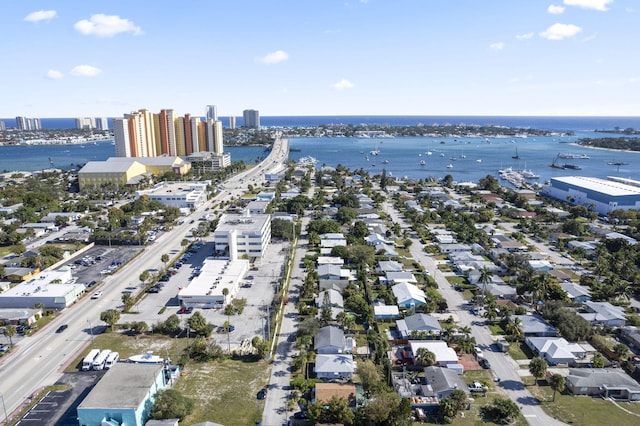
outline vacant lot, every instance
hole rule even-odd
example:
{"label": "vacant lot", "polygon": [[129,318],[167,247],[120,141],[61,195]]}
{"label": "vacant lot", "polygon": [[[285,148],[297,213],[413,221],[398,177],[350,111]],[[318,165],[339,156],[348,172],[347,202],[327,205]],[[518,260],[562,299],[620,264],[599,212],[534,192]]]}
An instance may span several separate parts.
{"label": "vacant lot", "polygon": [[[252,425],[261,418],[264,402],[257,400],[256,393],[269,382],[270,366],[267,361],[233,360],[229,359],[202,363],[190,363],[184,367],[182,375],[175,385],[174,388],[193,400],[195,404],[193,412],[183,423],[190,424],[206,421],[216,422],[229,426]],[[180,359],[180,355],[194,339],[173,339],[160,335],[129,336],[118,333],[107,333],[96,337],[92,345],[68,366],[67,371],[77,371],[85,354],[92,348],[109,349],[120,352],[121,359],[151,351],[160,356]]]}

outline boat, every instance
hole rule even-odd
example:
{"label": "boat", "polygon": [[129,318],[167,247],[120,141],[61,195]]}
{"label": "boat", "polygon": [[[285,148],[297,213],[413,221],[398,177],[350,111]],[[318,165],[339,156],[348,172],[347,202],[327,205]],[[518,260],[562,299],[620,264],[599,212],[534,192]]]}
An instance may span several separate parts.
{"label": "boat", "polygon": [[550,166],[553,168],[561,169],[565,169],[565,167],[561,164],[557,163],[558,157],[559,159],[559,153],[554,159],[552,162]]}
{"label": "boat", "polygon": [[148,351],[146,354],[135,355],[128,358],[128,361],[132,363],[147,364],[159,364],[164,362],[164,359],[156,355],[153,355],[153,351]]}
{"label": "boat", "polygon": [[430,156],[432,155],[432,151],[427,151],[426,150],[425,155]]}
{"label": "boat", "polygon": [[629,164],[628,162],[616,161],[608,161],[607,164],[610,165],[619,166],[623,165],[627,165]]}
{"label": "boat", "polygon": [[292,152],[301,152],[301,149],[295,148],[290,148],[289,151]]}
{"label": "boat", "polygon": [[373,156],[375,156],[379,154],[380,152],[379,150],[375,149],[373,150],[371,150],[369,154]]}
{"label": "boat", "polygon": [[580,170],[583,168],[581,166],[567,163],[566,163],[562,165],[565,169]]}
{"label": "boat", "polygon": [[481,159],[477,159],[476,162],[478,163],[482,163],[483,160]]}
{"label": "boat", "polygon": [[539,175],[536,175],[535,173],[530,170],[525,169],[520,171],[519,171],[522,177],[523,177],[526,179],[539,179]]}
{"label": "boat", "polygon": [[386,159],[381,162],[384,164],[388,164],[389,162],[389,160],[386,160]]}
{"label": "boat", "polygon": [[443,157],[446,155],[444,153],[439,153],[441,154],[438,156]]}
{"label": "boat", "polygon": [[426,164],[425,160],[420,160],[420,165],[425,166],[423,165],[427,165]]}
{"label": "boat", "polygon": [[577,154],[567,153],[563,153],[559,155],[559,158],[566,159],[590,159],[590,157],[586,154]]}
{"label": "boat", "polygon": [[454,167],[453,166],[452,164],[448,164],[447,167],[448,168],[450,169]]}
{"label": "boat", "polygon": [[462,151],[460,155],[461,160],[462,159],[465,159],[466,157],[466,156],[463,151]]}
{"label": "boat", "polygon": [[520,159],[520,155],[519,157],[517,146],[516,145],[516,150],[515,155],[512,156],[513,159]]}

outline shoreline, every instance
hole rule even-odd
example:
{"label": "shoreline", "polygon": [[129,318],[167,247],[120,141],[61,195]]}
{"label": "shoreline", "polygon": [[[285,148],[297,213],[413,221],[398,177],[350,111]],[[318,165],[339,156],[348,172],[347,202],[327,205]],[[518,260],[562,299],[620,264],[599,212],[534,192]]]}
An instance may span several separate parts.
{"label": "shoreline", "polygon": [[576,142],[572,142],[568,144],[571,145],[577,146],[583,148],[598,150],[614,152],[629,153],[635,153],[640,154],[640,151],[628,150],[623,150],[611,148],[595,147],[586,145],[582,145]]}

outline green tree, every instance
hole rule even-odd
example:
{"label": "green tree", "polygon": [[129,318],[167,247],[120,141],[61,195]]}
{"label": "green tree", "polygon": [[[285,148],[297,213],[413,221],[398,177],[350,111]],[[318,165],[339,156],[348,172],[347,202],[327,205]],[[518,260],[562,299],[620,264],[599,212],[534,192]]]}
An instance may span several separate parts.
{"label": "green tree", "polygon": [[619,361],[623,361],[624,360],[628,357],[629,351],[628,347],[625,345],[621,343],[617,343],[617,344],[613,346],[613,351],[616,357]]}
{"label": "green tree", "polygon": [[113,331],[115,325],[116,325],[120,318],[120,312],[114,309],[112,309],[105,311],[101,312],[100,316],[100,320],[106,323],[111,329]]}
{"label": "green tree", "polygon": [[555,401],[556,396],[556,392],[560,392],[564,391],[565,387],[565,379],[563,375],[557,373],[552,375],[549,379],[549,384],[553,390],[554,391],[553,396],[553,401]]}
{"label": "green tree", "polygon": [[329,292],[325,291],[321,307],[321,320],[324,325],[328,324],[332,319],[332,308],[330,303],[330,299]]}
{"label": "green tree", "polygon": [[439,405],[438,414],[440,419],[445,423],[452,423],[454,419],[460,411],[464,408],[468,401],[467,395],[463,390],[457,389],[440,401]]}
{"label": "green tree", "polygon": [[126,293],[122,295],[121,299],[123,303],[124,307],[124,311],[127,312],[132,308],[135,303],[135,299],[130,293]]}
{"label": "green tree", "polygon": [[207,331],[208,325],[205,318],[200,312],[196,311],[195,313],[188,318],[187,323],[191,331],[195,332],[198,335],[204,336],[208,335]]}
{"label": "green tree", "polygon": [[262,339],[258,336],[255,336],[252,340],[251,342],[252,346],[256,351],[257,356],[261,359],[264,358],[267,353],[269,349],[268,344],[268,342]]}
{"label": "green tree", "polygon": [[485,417],[499,424],[509,424],[514,422],[520,411],[518,405],[510,399],[506,398],[497,397],[493,402],[482,407],[481,411]]}
{"label": "green tree", "polygon": [[482,268],[480,272],[479,281],[482,285],[482,293],[483,303],[487,302],[486,301],[487,295],[488,294],[487,285],[492,282],[493,272],[493,271],[488,268],[486,266]]}
{"label": "green tree", "polygon": [[166,269],[166,265],[169,261],[170,260],[170,256],[168,254],[164,253],[161,257],[161,261],[163,262],[164,266],[165,270]]}
{"label": "green tree", "polygon": [[194,404],[193,401],[186,397],[178,391],[174,389],[166,389],[159,391],[156,395],[155,400],[150,414],[153,419],[164,419],[177,418],[182,420],[193,411]]}
{"label": "green tree", "polygon": [[424,366],[430,366],[436,363],[436,357],[434,353],[430,351],[426,348],[423,347],[418,349],[416,355],[416,359],[420,361],[420,363]]}
{"label": "green tree", "polygon": [[143,284],[147,282],[146,281],[150,279],[150,272],[147,270],[145,270],[139,274],[139,279]]}
{"label": "green tree", "polygon": [[604,368],[604,364],[605,362],[604,358],[600,353],[596,353],[593,357],[592,360],[592,364],[593,368]]}
{"label": "green tree", "polygon": [[533,375],[536,380],[538,380],[545,376],[547,369],[547,364],[545,360],[539,357],[535,357],[530,360],[529,366],[529,372]]}
{"label": "green tree", "polygon": [[366,359],[368,360],[359,361],[356,366],[356,373],[360,379],[362,386],[365,391],[370,393],[379,388],[382,383],[379,369],[373,361]]}
{"label": "green tree", "polygon": [[10,324],[5,327],[4,332],[4,334],[9,340],[11,348],[13,345],[12,338],[17,332],[16,326],[12,324]]}

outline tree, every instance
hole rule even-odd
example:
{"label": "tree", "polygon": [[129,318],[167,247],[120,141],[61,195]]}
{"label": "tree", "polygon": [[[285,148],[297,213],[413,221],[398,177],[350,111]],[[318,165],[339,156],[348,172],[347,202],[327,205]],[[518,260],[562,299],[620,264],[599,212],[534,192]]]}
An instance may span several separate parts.
{"label": "tree", "polygon": [[150,272],[148,270],[142,271],[139,276],[139,279],[143,284],[147,282],[146,281],[150,279]]}
{"label": "tree", "polygon": [[161,257],[161,261],[163,262],[164,266],[165,270],[166,268],[166,264],[169,262],[170,258],[168,254],[164,253]]}
{"label": "tree", "polygon": [[529,366],[529,372],[533,375],[535,379],[539,379],[545,376],[547,369],[547,364],[545,360],[539,357],[535,357],[530,360]]}
{"label": "tree", "polygon": [[565,379],[563,375],[557,373],[552,375],[549,379],[549,384],[553,390],[554,391],[553,396],[553,401],[555,401],[556,393],[556,392],[560,392],[564,391],[565,387]]}
{"label": "tree", "polygon": [[419,360],[422,365],[426,366],[430,366],[434,364],[435,364],[436,360],[435,354],[427,349],[423,347],[418,349],[416,355],[416,359]]}
{"label": "tree", "polygon": [[153,419],[164,419],[177,418],[182,420],[193,411],[194,402],[174,389],[165,389],[158,392],[150,414]]}
{"label": "tree", "polygon": [[439,418],[445,423],[452,423],[454,418],[457,416],[458,412],[462,410],[467,403],[467,395],[463,390],[457,389],[440,401],[439,406]]}
{"label": "tree", "polygon": [[330,303],[330,299],[329,292],[325,291],[322,304],[321,311],[321,320],[324,325],[328,324],[332,319],[332,307]]}
{"label": "tree", "polygon": [[256,349],[256,353],[257,355],[260,359],[264,358],[267,353],[269,349],[268,346],[268,342],[262,339],[258,336],[256,336],[252,339],[251,343],[253,348]]}
{"label": "tree", "polygon": [[604,368],[604,358],[600,353],[596,353],[592,359],[592,367],[595,368]]}
{"label": "tree", "polygon": [[5,327],[4,332],[4,334],[9,340],[11,348],[13,346],[12,339],[12,338],[17,332],[16,326],[12,324],[10,324]]}
{"label": "tree", "polygon": [[358,361],[356,368],[356,373],[360,379],[362,386],[365,391],[370,393],[381,385],[381,376],[378,368],[373,361],[369,360]]}
{"label": "tree", "polygon": [[522,321],[517,317],[512,320],[508,322],[505,328],[505,330],[510,340],[515,341],[519,340],[523,334],[522,325]]}
{"label": "tree", "polygon": [[613,351],[619,361],[621,361],[625,360],[628,356],[629,350],[627,346],[621,343],[617,344],[613,346]]}
{"label": "tree", "polygon": [[188,318],[187,323],[191,331],[195,332],[196,334],[204,336],[208,335],[207,331],[208,325],[205,318],[200,312],[196,311],[195,313]]}
{"label": "tree", "polygon": [[487,295],[488,289],[487,291],[487,286],[492,280],[493,275],[493,271],[488,268],[486,266],[482,268],[480,272],[479,281],[482,285],[482,292],[483,302],[486,302]]}
{"label": "tree", "polygon": [[123,303],[124,307],[124,311],[127,312],[132,308],[135,303],[135,299],[130,293],[126,293],[122,295],[121,299]]}
{"label": "tree", "polygon": [[120,312],[116,310],[112,309],[109,310],[105,311],[103,311],[100,315],[100,320],[106,323],[111,329],[113,331],[115,325],[119,321],[120,317]]}
{"label": "tree", "polygon": [[483,406],[481,410],[484,416],[499,424],[509,424],[514,421],[520,411],[518,405],[510,399],[506,398],[496,397],[493,403]]}

